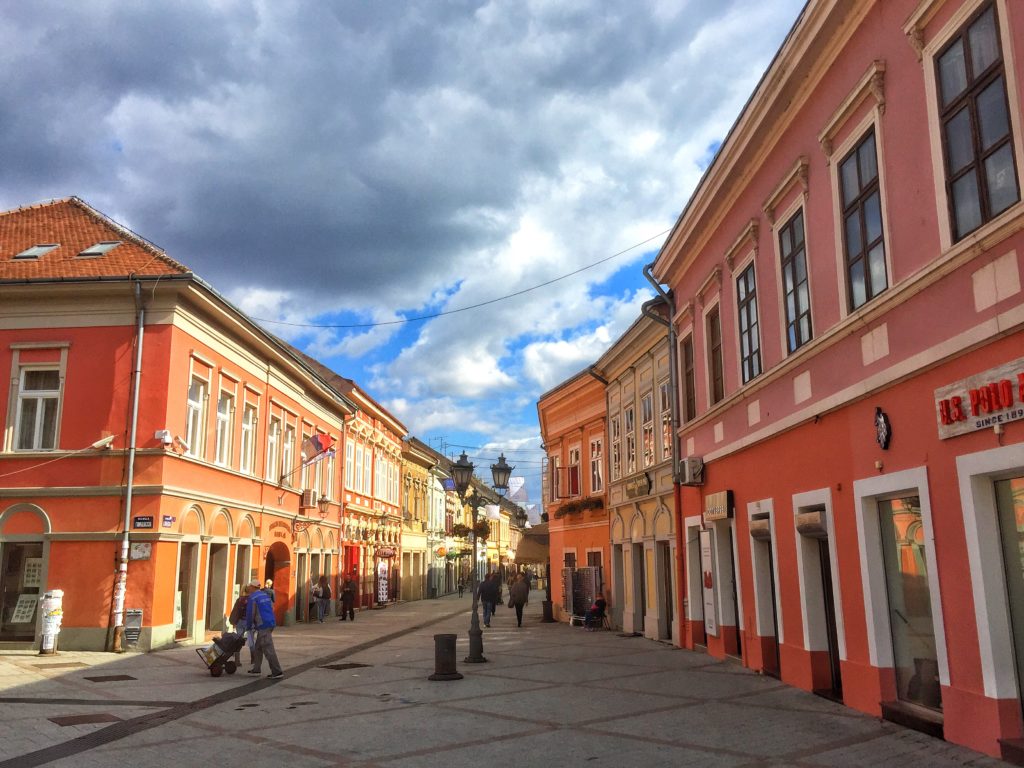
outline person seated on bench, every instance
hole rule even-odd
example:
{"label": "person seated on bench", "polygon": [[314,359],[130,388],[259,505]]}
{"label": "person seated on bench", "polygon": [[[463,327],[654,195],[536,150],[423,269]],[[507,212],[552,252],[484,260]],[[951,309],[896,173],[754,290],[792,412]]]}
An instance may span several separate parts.
{"label": "person seated on bench", "polygon": [[586,613],[584,619],[584,626],[588,629],[598,629],[602,627],[606,612],[607,604],[602,593],[598,592],[594,602],[590,608]]}

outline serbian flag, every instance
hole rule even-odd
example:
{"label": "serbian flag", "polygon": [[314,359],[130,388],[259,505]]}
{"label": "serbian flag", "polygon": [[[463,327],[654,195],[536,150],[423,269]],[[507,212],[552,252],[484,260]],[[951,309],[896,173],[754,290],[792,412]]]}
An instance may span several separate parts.
{"label": "serbian flag", "polygon": [[329,435],[317,433],[304,440],[301,447],[302,457],[306,461],[326,452],[331,449],[335,442]]}

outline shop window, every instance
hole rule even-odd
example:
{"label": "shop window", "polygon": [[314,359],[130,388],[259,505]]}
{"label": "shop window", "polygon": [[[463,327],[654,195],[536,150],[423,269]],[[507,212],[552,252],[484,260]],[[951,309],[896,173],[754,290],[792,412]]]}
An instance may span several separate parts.
{"label": "shop window", "polygon": [[1007,97],[1007,91],[995,3],[990,2],[961,28],[935,59],[948,202],[954,240],[959,240],[1004,211],[1020,199]]}
{"label": "shop window", "polygon": [[37,608],[42,585],[43,547],[42,542],[24,543],[4,542],[0,547],[2,566],[0,570],[0,591],[2,595],[2,614],[0,618],[0,641],[34,641],[37,617]]}

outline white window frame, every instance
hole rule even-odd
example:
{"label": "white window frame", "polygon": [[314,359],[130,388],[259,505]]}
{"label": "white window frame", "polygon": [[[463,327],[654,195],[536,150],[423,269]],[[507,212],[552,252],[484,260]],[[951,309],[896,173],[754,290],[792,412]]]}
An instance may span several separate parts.
{"label": "white window frame", "polygon": [[[810,539],[799,532],[794,524],[794,530],[800,591],[800,602],[803,633],[803,648],[809,651],[824,651],[828,649],[828,639],[822,595],[822,580],[820,576],[820,561],[816,550],[811,551]],[[792,510],[794,517],[803,511],[819,507],[823,508],[827,532],[833,594],[838,652],[841,661],[847,660],[845,630],[841,594],[841,572],[838,561],[831,494],[830,489],[826,488],[792,495]],[[884,590],[884,571],[882,575]],[[881,568],[881,559],[877,563]]]}
{"label": "white window frame", "polygon": [[[197,458],[202,458],[205,453],[206,413],[208,407],[210,381],[193,372],[190,378],[187,394],[185,441],[188,446],[187,455]],[[199,385],[200,396],[198,401],[192,398],[192,389],[193,383]]]}
{"label": "white window frame", "polygon": [[280,481],[281,485],[291,488],[294,487],[293,483],[292,466],[294,462],[295,452],[295,426],[286,423],[283,429],[281,447],[281,462]]}
{"label": "white window frame", "polygon": [[934,543],[935,530],[932,518],[927,468],[920,467],[855,481],[853,489],[855,513],[857,528],[869,656],[872,667],[892,669],[895,665],[879,516],[879,500],[907,492],[919,497],[926,558],[928,565],[928,582],[940,683],[947,687],[950,683],[945,629],[938,572],[939,568]]}
{"label": "white window frame", "polygon": [[[43,451],[56,450],[59,444],[60,420],[61,422],[63,383],[64,379],[61,366],[57,364],[27,364],[20,367],[15,385],[16,391],[15,398],[16,402],[14,427],[12,439],[12,446],[15,451]],[[26,374],[39,371],[55,371],[58,377],[58,386],[56,390],[26,390],[25,386]],[[26,447],[19,446],[19,442],[24,414],[24,403],[33,399],[37,404],[31,445]],[[45,401],[56,400],[54,417],[55,421],[52,447],[41,445],[43,413]]]}
{"label": "white window frame", "polygon": [[324,475],[321,487],[324,497],[330,499],[334,500],[335,482],[336,448],[332,447],[328,453],[327,457],[324,461]]}
{"label": "white window frame", "polygon": [[376,496],[377,490],[373,486],[373,469],[374,451],[369,445],[365,448],[363,468],[363,493],[367,496],[372,498]]}
{"label": "white window frame", "polygon": [[243,406],[243,413],[241,426],[240,441],[239,469],[243,474],[251,475],[255,474],[255,444],[256,430],[258,423],[258,405],[246,401]]}
{"label": "white window frame", "polygon": [[[769,542],[751,541],[751,567],[754,597],[755,631],[759,637],[772,637],[777,629],[776,641],[781,653],[781,646],[784,640],[783,617],[781,606],[781,590],[778,570],[779,562],[777,543],[776,518],[772,498],[747,503],[748,524],[753,520],[755,515],[767,515],[771,532],[771,537]],[[771,583],[764,580],[762,572],[768,564],[763,562],[764,554],[759,545],[766,544],[771,550],[773,568],[770,573]],[[774,619],[775,627],[772,626],[772,613],[774,609]],[[773,590],[775,597],[773,609],[772,595]]]}
{"label": "white window frame", "polygon": [[274,485],[280,485],[279,462],[279,456],[282,422],[279,417],[271,415],[268,425],[266,467],[266,479]]}
{"label": "white window frame", "polygon": [[641,421],[642,425],[640,450],[642,458],[642,468],[646,469],[654,464],[656,460],[655,434],[654,427],[654,395],[653,390],[642,394],[641,399]]}
{"label": "white window frame", "polygon": [[351,486],[352,490],[358,493],[363,493],[363,467],[365,455],[364,446],[360,443],[356,443],[354,451],[354,455],[355,459],[353,467],[353,482]]}
{"label": "white window frame", "polygon": [[604,487],[603,454],[603,436],[591,437],[589,443],[590,477],[590,493],[593,494],[603,493]]}
{"label": "white window frame", "polygon": [[[226,467],[231,465],[231,456],[235,406],[234,408],[235,395],[231,392],[222,388],[219,393],[216,416],[215,443],[215,464]],[[226,413],[223,407],[226,402],[227,406]]]}
{"label": "white window frame", "polygon": [[611,481],[619,480],[622,476],[621,432],[621,424],[619,412],[609,418],[609,428],[611,436]]}
{"label": "white window frame", "polygon": [[[306,463],[311,457],[306,457],[302,448],[313,432],[307,432],[304,423],[301,435],[301,439],[299,451],[301,467],[300,474],[300,487],[304,490],[313,489],[314,485],[311,483],[311,467]],[[317,471],[313,470],[312,474],[315,475]]]}

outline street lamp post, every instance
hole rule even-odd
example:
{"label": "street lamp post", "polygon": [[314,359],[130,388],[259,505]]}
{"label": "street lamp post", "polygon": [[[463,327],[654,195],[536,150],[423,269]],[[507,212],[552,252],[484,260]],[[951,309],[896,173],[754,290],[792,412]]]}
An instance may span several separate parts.
{"label": "street lamp post", "polygon": [[[464,661],[468,663],[482,663],[488,661],[483,655],[482,633],[479,617],[479,582],[477,565],[478,551],[478,538],[475,530],[478,519],[479,504],[472,504],[473,542],[472,565],[472,610],[469,634],[469,654]],[[452,477],[463,506],[466,504],[466,495],[471,485],[474,467],[463,450],[459,460],[451,466]],[[493,485],[494,489],[502,496],[507,491],[509,478],[514,467],[508,465],[502,453],[496,464],[491,465]]]}

